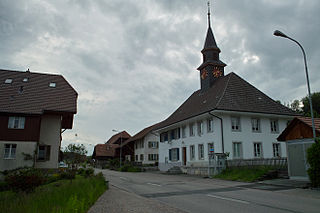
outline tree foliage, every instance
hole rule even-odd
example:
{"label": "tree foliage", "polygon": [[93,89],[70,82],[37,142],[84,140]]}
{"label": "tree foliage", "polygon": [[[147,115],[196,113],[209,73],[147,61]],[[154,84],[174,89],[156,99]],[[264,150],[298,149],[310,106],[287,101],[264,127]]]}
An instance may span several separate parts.
{"label": "tree foliage", "polygon": [[307,160],[310,166],[310,167],[308,170],[308,172],[309,178],[313,187],[320,187],[320,140],[318,137],[315,143],[307,150]]}
{"label": "tree foliage", "polygon": [[[311,95],[314,117],[320,117],[320,92],[316,92],[312,94]],[[311,116],[310,109],[309,99],[307,95],[306,97],[302,98],[302,100],[301,100],[303,104],[302,110],[304,115],[309,117]]]}
{"label": "tree foliage", "polygon": [[79,164],[86,161],[86,156],[87,152],[86,147],[82,144],[69,144],[66,148],[65,146],[64,155],[63,153],[64,159],[67,163],[68,164],[72,166],[72,168],[78,168]]}

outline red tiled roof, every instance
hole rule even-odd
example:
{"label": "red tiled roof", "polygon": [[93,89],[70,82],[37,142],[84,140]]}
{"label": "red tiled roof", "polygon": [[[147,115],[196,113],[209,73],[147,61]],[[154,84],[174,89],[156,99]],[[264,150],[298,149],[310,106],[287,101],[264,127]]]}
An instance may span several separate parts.
{"label": "red tiled roof", "polygon": [[238,111],[245,112],[264,113],[271,114],[297,116],[297,115],[294,111],[275,101],[253,86],[234,73],[232,72],[216,80],[212,87],[203,92],[200,90],[196,91],[172,114],[156,128],[159,129],[201,114],[214,110]]}
{"label": "red tiled roof", "polygon": [[123,131],[121,132],[116,134],[111,137],[106,143],[107,144],[113,144],[115,143],[122,137],[123,142],[129,138],[131,137],[131,135],[125,131]]}
{"label": "red tiled roof", "polygon": [[[0,112],[9,113],[36,114],[42,114],[47,111],[50,112],[67,113],[76,114],[77,110],[77,93],[67,81],[61,75],[47,74],[28,72],[5,70],[0,70]],[[56,83],[56,87],[53,88],[48,86],[51,82]],[[12,83],[5,83],[6,79],[12,79]],[[22,81],[27,78],[26,82]]]}
{"label": "red tiled roof", "polygon": [[[311,117],[297,117],[297,119],[308,125],[311,129],[312,127],[312,121]],[[314,118],[315,130],[319,132],[320,134],[320,118]]]}
{"label": "red tiled roof", "polygon": [[117,144],[97,144],[94,149],[94,151],[93,155],[96,157],[114,157],[116,154],[116,149],[120,146]]}

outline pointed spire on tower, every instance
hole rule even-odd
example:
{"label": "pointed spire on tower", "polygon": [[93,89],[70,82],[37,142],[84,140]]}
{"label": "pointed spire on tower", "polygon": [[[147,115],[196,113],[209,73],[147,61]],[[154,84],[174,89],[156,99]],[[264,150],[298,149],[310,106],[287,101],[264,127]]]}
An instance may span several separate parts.
{"label": "pointed spire on tower", "polygon": [[210,17],[210,1],[207,2],[208,8],[208,24],[209,28],[211,28]]}

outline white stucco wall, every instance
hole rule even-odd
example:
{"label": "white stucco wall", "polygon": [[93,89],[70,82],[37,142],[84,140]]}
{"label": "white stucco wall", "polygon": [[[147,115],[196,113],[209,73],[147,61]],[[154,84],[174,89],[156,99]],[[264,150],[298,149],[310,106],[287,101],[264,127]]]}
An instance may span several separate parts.
{"label": "white stucco wall", "polygon": [[[0,141],[0,171],[9,170],[25,166],[30,167],[33,165],[33,160],[25,160],[25,155],[21,154],[24,153],[33,156],[36,149],[37,142],[27,141]],[[16,157],[13,159],[4,159],[5,145],[6,144],[16,144]]]}
{"label": "white stucco wall", "polygon": [[[187,158],[186,162],[186,166],[204,166],[208,165],[208,143],[214,143],[214,151],[217,153],[222,153],[221,127],[221,123],[219,119],[211,116],[207,113],[184,121],[163,129],[159,131],[159,133],[186,125],[186,137],[182,139],[182,133],[180,139],[174,140],[170,142],[159,142],[159,169],[164,171],[174,165],[181,165],[182,161],[182,147],[186,147],[186,154]],[[213,113],[223,119],[224,145],[224,153],[229,152],[230,154],[229,159],[233,159],[233,150],[232,143],[235,142],[242,142],[242,149],[243,153],[242,158],[247,159],[254,158],[254,142],[258,142],[262,143],[263,158],[273,158],[273,150],[272,143],[278,143],[276,139],[285,128],[288,121],[293,118],[289,116],[282,116],[252,113],[230,112],[215,112]],[[196,123],[201,120],[203,121],[203,133],[200,137],[196,127],[195,136],[189,136],[189,123]],[[237,132],[233,132],[231,129],[231,116],[240,116],[241,131]],[[169,162],[169,149],[173,148],[179,148],[179,162]],[[251,118],[260,118],[260,124],[261,132],[258,133],[252,132]],[[271,133],[270,124],[270,119],[278,119],[279,130],[278,133]],[[204,159],[199,161],[198,152],[198,144],[204,144]],[[207,133],[207,118],[213,118],[213,132]],[[280,142],[281,152],[281,157],[285,157],[287,156],[285,144]],[[190,146],[195,145],[195,156],[194,160],[190,160]]]}
{"label": "white stucco wall", "polygon": [[[159,143],[159,139],[158,135],[157,135],[153,133],[148,133],[142,140],[144,144],[144,148],[135,148],[135,156],[138,155],[138,160],[135,162],[142,162],[143,165],[144,164],[153,164],[157,161],[149,161],[148,155],[151,154],[158,154],[159,150],[158,148],[149,148],[148,146],[148,142],[151,141],[155,141]],[[140,154],[143,154],[144,158],[143,161],[140,160]]]}
{"label": "white stucco wall", "polygon": [[60,146],[61,121],[61,116],[57,115],[43,115],[41,121],[40,134],[39,145],[49,145],[51,146],[50,151],[50,160],[41,162],[37,161],[36,163],[36,167],[39,168],[58,168],[58,158]]}

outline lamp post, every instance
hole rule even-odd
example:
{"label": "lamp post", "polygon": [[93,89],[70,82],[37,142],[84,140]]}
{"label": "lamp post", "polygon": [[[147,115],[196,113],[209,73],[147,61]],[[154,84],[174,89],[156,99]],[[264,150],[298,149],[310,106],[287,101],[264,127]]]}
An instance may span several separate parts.
{"label": "lamp post", "polygon": [[122,165],[122,132],[121,132],[117,130],[114,129],[111,131],[115,132],[120,133],[120,168]]}
{"label": "lamp post", "polygon": [[305,69],[307,82],[308,91],[308,95],[310,107],[311,116],[312,120],[312,127],[314,141],[316,137],[315,128],[314,119],[312,103],[310,88],[308,72],[306,56],[305,52],[302,46],[299,42],[294,39],[290,37],[278,30],[276,30],[273,35],[278,36],[289,39],[290,40],[296,43],[301,49],[303,54],[304,60]]}

